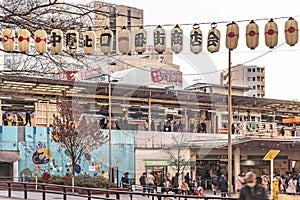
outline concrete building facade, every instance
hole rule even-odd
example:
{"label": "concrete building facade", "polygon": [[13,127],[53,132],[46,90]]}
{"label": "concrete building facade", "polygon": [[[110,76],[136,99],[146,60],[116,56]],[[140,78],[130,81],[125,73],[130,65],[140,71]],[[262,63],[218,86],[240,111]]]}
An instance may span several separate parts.
{"label": "concrete building facade", "polygon": [[[232,77],[231,82],[232,80],[232,86],[248,87],[250,88],[249,90],[244,92],[244,96],[253,97],[264,98],[265,96],[265,67],[263,66],[251,65],[248,66],[244,65],[237,65],[232,67]],[[224,70],[221,74],[221,83],[225,85],[228,84],[228,72]]]}

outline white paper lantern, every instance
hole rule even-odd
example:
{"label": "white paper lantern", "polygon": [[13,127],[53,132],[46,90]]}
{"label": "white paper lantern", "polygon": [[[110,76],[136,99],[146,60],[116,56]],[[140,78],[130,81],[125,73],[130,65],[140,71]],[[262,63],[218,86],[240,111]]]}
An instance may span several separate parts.
{"label": "white paper lantern", "polygon": [[26,29],[20,29],[18,32],[18,48],[20,52],[28,52],[30,48],[30,32]]}
{"label": "white paper lantern", "polygon": [[14,51],[15,43],[15,31],[11,29],[4,29],[2,33],[2,43],[4,51],[10,52]]}
{"label": "white paper lantern", "polygon": [[66,51],[70,54],[75,54],[78,49],[79,38],[79,34],[77,30],[71,29],[69,30],[67,30],[66,35]]}
{"label": "white paper lantern", "polygon": [[298,43],[299,34],[298,33],[298,23],[295,19],[291,17],[291,18],[288,19],[288,21],[286,21],[285,26],[285,38],[288,45],[293,46]]}
{"label": "white paper lantern", "polygon": [[202,30],[201,32],[199,24],[194,24],[193,29],[190,33],[190,48],[191,52],[194,52],[192,53],[197,54],[201,52],[202,50]]}
{"label": "white paper lantern", "polygon": [[59,29],[53,29],[52,31],[51,29],[50,38],[50,51],[56,54],[61,53],[63,50],[63,32]]}
{"label": "white paper lantern", "polygon": [[274,48],[278,43],[278,27],[276,23],[275,23],[273,19],[271,19],[265,26],[265,42],[266,46],[268,46],[270,48]]}
{"label": "white paper lantern", "polygon": [[85,32],[83,38],[84,36],[84,48],[83,48],[85,53],[87,54],[91,54],[94,53],[96,46],[96,35],[94,30],[93,32],[91,28],[89,28],[89,30]]}
{"label": "white paper lantern", "polygon": [[36,30],[34,33],[34,38],[35,48],[36,52],[42,54],[47,52],[47,34],[45,30],[43,30],[39,29],[41,30]]}
{"label": "white paper lantern", "polygon": [[130,43],[131,45],[131,35],[129,30],[124,26],[123,26],[121,30],[118,33],[118,47],[119,51],[123,54],[128,54],[130,51],[131,47]]}
{"label": "white paper lantern", "polygon": [[111,53],[112,52],[113,42],[113,32],[107,27],[105,27],[104,30],[101,31],[100,38],[100,48],[101,52],[105,54],[106,55]]}
{"label": "white paper lantern", "polygon": [[180,25],[177,25],[172,29],[171,34],[171,47],[172,51],[176,53],[176,54],[181,52],[183,48],[183,30],[178,26]]}
{"label": "white paper lantern", "polygon": [[239,29],[238,25],[234,22],[231,23],[227,25],[226,36],[226,47],[231,50],[235,49],[236,48],[237,48],[239,36]]}
{"label": "white paper lantern", "polygon": [[217,24],[216,23],[212,23],[211,26],[211,28],[208,33],[207,46],[207,50],[212,53],[217,52],[218,52],[220,47],[220,43],[221,35],[219,30],[215,28],[217,27]]}
{"label": "white paper lantern", "polygon": [[246,43],[247,47],[251,49],[255,49],[258,46],[259,42],[259,28],[257,24],[252,20],[251,20],[249,24],[246,27]]}
{"label": "white paper lantern", "polygon": [[147,33],[145,29],[141,26],[135,33],[134,37],[135,51],[139,54],[141,54],[145,52],[146,51],[147,39]]}
{"label": "white paper lantern", "polygon": [[164,29],[159,25],[158,25],[154,31],[154,35],[153,33],[154,39],[154,48],[157,53],[162,54],[166,49],[166,34]]}

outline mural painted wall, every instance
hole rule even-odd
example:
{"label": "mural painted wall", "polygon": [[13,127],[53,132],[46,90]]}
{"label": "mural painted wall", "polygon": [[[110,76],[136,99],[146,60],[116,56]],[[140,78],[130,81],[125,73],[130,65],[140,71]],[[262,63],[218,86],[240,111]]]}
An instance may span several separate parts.
{"label": "mural painted wall", "polygon": [[[48,172],[52,175],[65,176],[67,168],[71,170],[71,160],[68,153],[59,144],[52,140],[50,128],[40,127],[34,127],[0,126],[0,151],[19,151],[21,159],[19,161],[19,177],[32,177],[36,171],[40,177],[44,172]],[[118,167],[119,173],[118,171],[119,182],[124,172],[128,171],[130,174],[130,178],[134,178],[135,154],[134,156],[135,142],[135,138],[136,132],[129,130],[112,130],[112,164],[114,167]],[[83,156],[75,167],[76,175],[88,173],[91,176],[95,176],[102,175],[108,178],[109,149],[108,142],[102,146]],[[104,134],[108,136],[108,130],[104,130]],[[14,178],[18,175],[14,174]]]}

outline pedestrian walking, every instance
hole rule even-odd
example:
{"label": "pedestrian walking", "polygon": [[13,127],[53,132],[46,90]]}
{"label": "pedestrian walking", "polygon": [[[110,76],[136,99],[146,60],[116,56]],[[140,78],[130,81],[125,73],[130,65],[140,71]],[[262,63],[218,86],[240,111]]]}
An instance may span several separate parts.
{"label": "pedestrian walking", "polygon": [[218,179],[217,175],[213,174],[212,179],[212,190],[214,195],[216,195],[216,193],[218,185],[219,181],[218,183]]}
{"label": "pedestrian walking", "polygon": [[222,174],[220,179],[219,182],[219,186],[221,194],[221,197],[226,197],[228,193],[228,182],[224,175]]}
{"label": "pedestrian walking", "polygon": [[257,184],[256,179],[256,174],[252,172],[248,172],[245,177],[246,181],[246,183],[242,188],[240,192],[239,200],[268,200],[268,195],[264,188],[261,184]]}

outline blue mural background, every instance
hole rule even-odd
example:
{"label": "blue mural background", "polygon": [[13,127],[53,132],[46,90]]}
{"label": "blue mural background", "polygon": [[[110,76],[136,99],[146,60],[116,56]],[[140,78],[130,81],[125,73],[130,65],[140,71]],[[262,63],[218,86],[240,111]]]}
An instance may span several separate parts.
{"label": "blue mural background", "polygon": [[[52,175],[64,176],[67,169],[71,169],[71,161],[66,151],[57,143],[52,140],[51,135],[51,131],[49,127],[34,127],[0,126],[0,150],[5,151],[19,151],[21,159],[19,161],[19,177],[33,176],[33,173],[37,172],[41,176],[43,172],[48,172]],[[134,178],[135,154],[135,136],[136,132],[132,130],[112,130],[112,164],[114,167],[118,167],[118,171],[119,183],[123,174],[128,171],[130,174],[130,178]],[[77,167],[78,173],[76,174],[88,174],[91,176],[95,176],[102,175],[108,178],[109,148],[109,144],[108,142],[103,145],[95,149],[91,152],[81,157]],[[108,130],[103,130],[103,134],[108,135]],[[93,165],[96,171],[89,171]]]}

